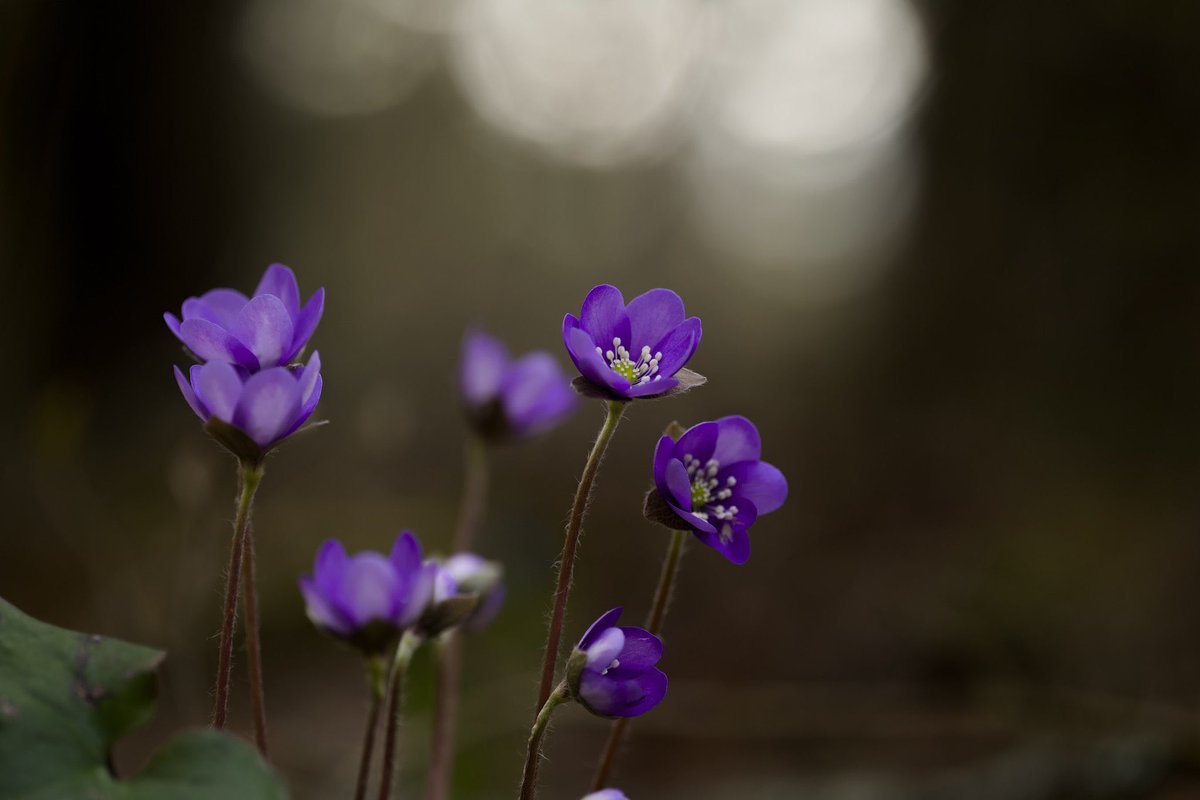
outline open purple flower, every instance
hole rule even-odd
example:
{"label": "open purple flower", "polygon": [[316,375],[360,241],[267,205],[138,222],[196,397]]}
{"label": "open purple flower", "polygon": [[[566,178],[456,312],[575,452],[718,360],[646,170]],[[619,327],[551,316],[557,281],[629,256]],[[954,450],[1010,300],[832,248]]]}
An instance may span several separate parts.
{"label": "open purple flower", "polygon": [[433,570],[423,565],[420,544],[412,532],[404,531],[397,539],[389,557],[369,550],[350,556],[339,541],[330,539],[323,543],[316,556],[312,575],[302,576],[299,581],[308,617],[319,628],[371,654],[382,653],[392,645],[399,634],[416,623],[429,604],[433,589]]}
{"label": "open purple flower", "polygon": [[696,317],[686,318],[682,299],[669,289],[654,289],[635,298],[626,305],[619,290],[609,284],[593,287],[584,300],[579,319],[571,314],[565,315],[562,332],[566,349],[582,376],[593,391],[609,399],[624,400],[659,396],[677,389],[685,389],[703,382],[702,377],[683,369],[696,350],[702,335],[701,321]]}
{"label": "open purple flower", "polygon": [[290,363],[308,342],[321,318],[324,305],[324,288],[318,289],[302,307],[296,279],[291,269],[281,264],[272,264],[267,268],[251,299],[235,289],[221,288],[212,290],[199,297],[188,298],[182,305],[182,321],[170,312],[163,314],[167,326],[202,361],[221,361],[239,365],[253,371]]}
{"label": "open purple flower", "polygon": [[596,792],[590,793],[581,800],[629,800],[627,796],[620,790],[612,788],[607,788]]}
{"label": "open purple flower", "polygon": [[635,717],[651,709],[664,698],[667,688],[667,676],[655,666],[662,656],[662,644],[660,639],[642,628],[615,626],[623,610],[620,606],[607,612],[594,622],[577,645],[568,663],[568,681],[573,697],[594,714],[605,717]]}
{"label": "open purple flower", "polygon": [[[307,365],[300,367],[273,367],[254,373],[219,360],[192,366],[188,377],[176,366],[174,370],[179,388],[195,413],[207,423],[215,419],[240,431],[264,453],[300,428],[312,415],[320,398],[322,387],[319,355],[315,350]],[[247,456],[231,447],[238,456]],[[231,446],[222,437],[218,436],[226,446]]]}
{"label": "open purple flower", "polygon": [[787,480],[777,468],[761,460],[761,439],[755,426],[746,417],[730,416],[698,424],[684,432],[676,442],[666,434],[660,439],[654,454],[653,475],[658,494],[678,519],[680,525],[690,529],[703,542],[737,564],[746,563],[750,553],[748,530],[759,516],[777,510],[787,498]]}
{"label": "open purple flower", "polygon": [[455,582],[458,591],[476,595],[478,599],[478,603],[461,625],[465,630],[478,631],[486,627],[498,614],[504,602],[506,591],[502,581],[503,570],[500,564],[485,559],[473,553],[459,553],[445,560],[441,566],[444,573]]}
{"label": "open purple flower", "polygon": [[533,351],[513,361],[504,343],[481,331],[469,331],[464,339],[459,371],[460,391],[470,420],[480,435],[490,439],[521,438],[546,430],[561,421],[574,409],[577,399],[561,366],[550,354],[543,351]]}

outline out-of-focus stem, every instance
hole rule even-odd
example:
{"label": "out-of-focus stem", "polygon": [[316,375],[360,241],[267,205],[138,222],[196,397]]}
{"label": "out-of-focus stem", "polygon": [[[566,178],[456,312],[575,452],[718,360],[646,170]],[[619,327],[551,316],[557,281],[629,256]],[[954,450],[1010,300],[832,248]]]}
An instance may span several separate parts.
{"label": "out-of-focus stem", "polygon": [[368,659],[368,677],[371,698],[359,767],[354,800],[364,800],[368,788],[370,771],[379,716],[386,693],[388,664],[382,657],[375,656]]}
{"label": "out-of-focus stem", "polygon": [[465,472],[463,493],[453,543],[454,552],[470,551],[486,508],[488,485],[488,454],[487,445],[481,437],[470,433],[466,442],[464,472]]}
{"label": "out-of-focus stem", "polygon": [[413,655],[422,643],[421,637],[410,631],[404,634],[397,648],[391,670],[392,675],[386,720],[383,759],[378,796],[379,800],[388,800],[392,792],[397,748],[396,744],[401,712],[405,676]]}
{"label": "out-of-focus stem", "polygon": [[445,800],[449,795],[453,771],[455,732],[462,658],[463,641],[459,632],[451,629],[437,644],[435,705],[433,719],[430,765],[426,794],[427,800]]}
{"label": "out-of-focus stem", "polygon": [[247,523],[243,544],[243,581],[245,586],[243,604],[246,626],[245,634],[249,683],[256,745],[264,758],[269,758],[264,682],[263,676],[256,583],[255,552],[253,525]]}

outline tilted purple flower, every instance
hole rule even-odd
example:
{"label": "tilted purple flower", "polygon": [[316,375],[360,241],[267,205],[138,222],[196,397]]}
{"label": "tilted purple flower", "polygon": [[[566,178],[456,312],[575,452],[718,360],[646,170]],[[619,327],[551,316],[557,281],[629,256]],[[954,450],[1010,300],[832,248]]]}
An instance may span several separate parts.
{"label": "tilted purple flower", "polygon": [[585,796],[582,800],[630,800],[621,790],[612,788],[606,788]]}
{"label": "tilted purple flower", "polygon": [[433,637],[451,629],[466,625],[480,604],[483,595],[466,584],[461,585],[443,562],[437,559],[428,559],[424,562],[432,577],[432,594],[429,604],[415,626],[423,637]]}
{"label": "tilted purple flower", "polygon": [[200,297],[190,297],[182,305],[182,320],[169,312],[163,316],[170,330],[202,361],[222,361],[238,365],[252,371],[290,363],[301,351],[313,334],[323,314],[324,288],[319,288],[302,307],[296,279],[291,269],[281,264],[272,264],[267,268],[252,297],[248,298],[237,290],[226,288],[213,289]]}
{"label": "tilted purple flower", "polygon": [[689,387],[704,380],[690,371],[681,372],[696,350],[702,335],[700,318],[685,318],[684,304],[676,293],[667,289],[653,289],[633,299],[626,305],[620,291],[609,284],[593,287],[584,300],[579,319],[570,313],[564,317],[562,333],[567,351],[586,382],[603,396],[619,400],[656,397],[685,386],[680,378],[686,375]]}
{"label": "tilted purple flower", "polygon": [[405,531],[398,536],[389,557],[369,550],[349,556],[340,541],[330,539],[323,543],[316,555],[313,574],[300,577],[299,584],[309,619],[319,628],[369,653],[382,653],[392,645],[401,632],[415,624],[429,604],[433,591],[434,571],[423,564],[420,543],[411,532]]}
{"label": "tilted purple flower", "polygon": [[176,366],[174,370],[179,388],[195,413],[206,422],[214,418],[239,430],[264,451],[273,447],[300,428],[312,415],[320,399],[323,383],[320,373],[320,356],[315,350],[306,366],[298,367],[272,367],[255,373],[222,361],[212,361],[202,365],[192,365],[188,377]]}
{"label": "tilted purple flower", "polygon": [[662,656],[662,644],[660,639],[642,628],[615,626],[623,610],[620,606],[607,612],[594,622],[576,646],[568,663],[568,681],[573,698],[594,714],[605,717],[635,717],[651,709],[664,698],[667,688],[667,676],[655,666]]}
{"label": "tilted purple flower", "polygon": [[703,542],[737,564],[744,564],[750,556],[749,529],[758,516],[776,511],[787,498],[787,480],[776,467],[761,460],[761,439],[757,428],[743,416],[729,416],[696,425],[683,433],[676,442],[666,434],[660,439],[654,454],[653,475],[658,494],[684,525]]}
{"label": "tilted purple flower", "polygon": [[443,570],[456,584],[458,590],[479,596],[478,603],[461,625],[465,630],[478,631],[486,627],[498,614],[505,600],[506,592],[502,579],[504,571],[499,563],[490,561],[472,553],[459,553],[446,559],[442,565]]}
{"label": "tilted purple flower", "polygon": [[569,379],[559,364],[550,354],[543,351],[534,351],[513,360],[503,342],[481,331],[471,330],[464,338],[459,371],[459,388],[470,420],[480,435],[491,439],[522,438],[544,431],[560,422],[574,410],[577,399],[569,384]]}

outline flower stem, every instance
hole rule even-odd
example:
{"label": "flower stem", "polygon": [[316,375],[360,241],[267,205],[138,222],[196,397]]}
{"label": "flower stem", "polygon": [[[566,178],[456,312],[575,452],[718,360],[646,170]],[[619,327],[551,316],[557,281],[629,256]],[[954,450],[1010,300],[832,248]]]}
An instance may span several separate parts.
{"label": "flower stem", "polygon": [[[659,635],[672,595],[675,581],[684,549],[687,533],[683,531],[673,531],[656,590],[651,611],[647,619],[646,628],[655,635]],[[614,722],[599,762],[592,786],[592,791],[599,791],[607,786],[618,753],[632,718],[623,718]]]}
{"label": "flower stem", "polygon": [[465,449],[465,474],[463,494],[453,542],[453,552],[469,552],[485,511],[488,485],[488,456],[487,445],[481,437],[472,434],[468,436]]}
{"label": "flower stem", "polygon": [[421,637],[410,631],[404,634],[397,648],[391,670],[391,683],[385,727],[385,736],[382,769],[378,796],[378,800],[388,800],[391,794],[395,764],[396,746],[400,717],[405,676],[413,655],[422,643]]}
{"label": "flower stem", "polygon": [[463,639],[456,630],[452,630],[443,635],[437,644],[436,685],[430,762],[426,793],[426,800],[445,800],[449,793],[453,768],[455,731],[462,658]]}
{"label": "flower stem", "polygon": [[540,709],[531,730],[519,796],[520,800],[532,800],[536,792],[537,776],[541,758],[541,743],[554,710],[561,704],[570,699],[570,690],[565,679],[554,689]]}
{"label": "flower stem", "polygon": [[568,597],[570,591],[577,547],[581,536],[583,520],[590,497],[595,477],[610,440],[618,425],[624,408],[624,401],[609,400],[607,404],[607,414],[589,455],[576,492],[562,551],[559,561],[557,582],[553,600],[553,609],[545,647],[537,705],[537,709],[543,709],[551,694],[560,644]]}
{"label": "flower stem", "polygon": [[214,705],[211,724],[216,729],[224,728],[227,716],[230,678],[232,667],[232,645],[236,622],[240,579],[247,532],[253,498],[263,474],[261,467],[252,467],[242,462],[239,468],[239,494],[228,568],[224,605],[223,621],[220,638]]}
{"label": "flower stem", "polygon": [[382,657],[372,656],[367,661],[371,697],[358,774],[354,800],[364,800],[368,787],[371,761],[373,756],[374,745],[380,711],[386,694],[388,665]]}
{"label": "flower stem", "polygon": [[245,620],[245,641],[255,740],[259,751],[264,758],[269,758],[266,713],[256,584],[255,553],[253,526],[247,522],[243,545],[243,580],[244,584],[243,605]]}

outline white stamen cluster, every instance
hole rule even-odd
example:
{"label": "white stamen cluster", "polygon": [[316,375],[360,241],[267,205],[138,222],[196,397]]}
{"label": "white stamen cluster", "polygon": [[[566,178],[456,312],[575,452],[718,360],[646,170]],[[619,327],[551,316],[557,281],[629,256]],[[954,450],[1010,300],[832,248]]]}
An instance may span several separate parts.
{"label": "white stamen cluster", "polygon": [[601,346],[596,347],[596,352],[606,359],[610,368],[627,379],[631,385],[641,384],[660,379],[662,375],[657,375],[659,363],[662,358],[662,352],[657,352],[652,355],[649,346],[643,346],[636,362],[632,359],[628,350],[622,343],[621,337],[614,337],[612,344],[612,349],[604,350]]}
{"label": "white stamen cluster", "polygon": [[723,487],[719,488],[720,482],[716,476],[721,464],[714,458],[702,463],[690,453],[683,456],[683,463],[692,482],[691,489],[692,508],[705,507],[707,511],[694,511],[695,516],[707,521],[710,513],[719,520],[733,520],[738,512],[737,506],[731,505],[727,507],[720,503],[713,505],[712,501],[723,501],[732,497],[732,489],[736,484],[736,479],[732,476],[727,476]]}

